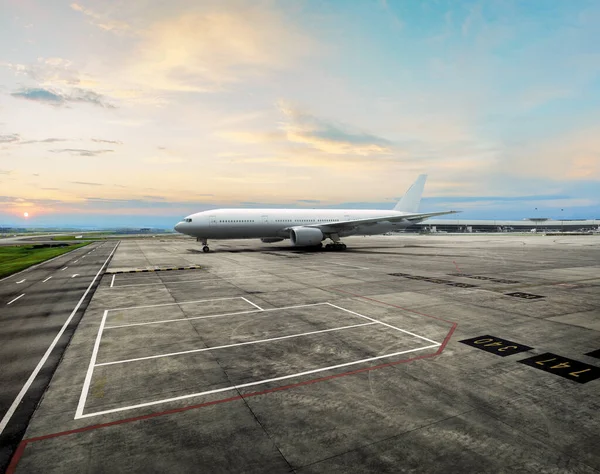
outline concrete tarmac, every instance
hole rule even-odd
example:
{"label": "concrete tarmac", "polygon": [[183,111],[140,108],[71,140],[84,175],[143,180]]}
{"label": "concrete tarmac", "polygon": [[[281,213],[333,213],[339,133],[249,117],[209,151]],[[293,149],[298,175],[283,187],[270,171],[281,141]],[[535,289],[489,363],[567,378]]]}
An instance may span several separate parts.
{"label": "concrete tarmac", "polygon": [[7,467],[10,458],[21,439],[31,415],[45,390],[77,323],[93,293],[84,302],[47,359],[18,404],[11,408],[21,391],[49,348],[116,244],[94,244],[83,247],[4,279],[0,283],[0,471]]}
{"label": "concrete tarmac", "polygon": [[[131,240],[120,244],[61,361],[13,459],[8,472],[297,472],[301,473],[340,472],[555,472],[600,473],[600,324],[600,236],[502,235],[405,235],[345,239],[346,252],[307,252],[250,241],[212,242],[212,252],[204,255],[194,240]],[[171,270],[198,264],[201,269]]]}

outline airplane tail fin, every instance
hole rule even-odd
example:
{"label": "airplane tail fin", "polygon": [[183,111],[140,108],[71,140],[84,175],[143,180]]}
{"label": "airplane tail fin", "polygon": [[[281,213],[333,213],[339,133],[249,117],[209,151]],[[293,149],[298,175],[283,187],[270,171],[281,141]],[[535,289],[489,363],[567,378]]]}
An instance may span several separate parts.
{"label": "airplane tail fin", "polygon": [[427,174],[421,174],[407,191],[394,208],[394,211],[398,211],[414,213],[418,212],[421,198],[424,188],[425,182],[427,178]]}

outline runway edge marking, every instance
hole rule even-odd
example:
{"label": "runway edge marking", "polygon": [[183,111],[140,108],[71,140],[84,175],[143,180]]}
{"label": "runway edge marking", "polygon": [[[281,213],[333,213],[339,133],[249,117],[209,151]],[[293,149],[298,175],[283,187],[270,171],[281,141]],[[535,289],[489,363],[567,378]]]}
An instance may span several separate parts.
{"label": "runway edge marking", "polygon": [[[0,434],[3,432],[26,393],[52,352],[76,313],[98,277],[102,272],[112,257],[120,242],[118,242],[105,261],[77,304],[72,312],[65,322],[40,361],[20,391],[17,396],[0,422]],[[15,458],[17,462],[22,452],[21,445],[24,440],[18,446],[8,467],[6,473],[13,472],[16,467]]]}
{"label": "runway edge marking", "polygon": [[128,423],[145,420],[167,415],[180,413],[205,407],[244,399],[313,384],[370,371],[438,356],[444,351],[458,325],[456,322],[430,315],[414,310],[335,288],[330,289],[359,298],[379,303],[450,324],[452,324],[447,334],[435,353],[421,355],[401,360],[327,376],[287,385],[245,394],[240,394],[235,396],[194,405],[117,420],[110,422],[92,425],[70,430],[24,439],[19,444],[7,469],[5,474],[14,474],[18,464],[28,444],[49,439],[65,436]]}

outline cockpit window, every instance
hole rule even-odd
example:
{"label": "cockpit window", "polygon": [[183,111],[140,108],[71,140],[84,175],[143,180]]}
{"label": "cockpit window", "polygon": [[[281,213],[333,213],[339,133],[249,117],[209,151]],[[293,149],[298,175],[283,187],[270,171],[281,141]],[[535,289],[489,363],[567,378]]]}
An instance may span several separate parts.
{"label": "cockpit window", "polygon": [[187,218],[183,220],[186,222],[192,222],[192,219],[191,218]]}

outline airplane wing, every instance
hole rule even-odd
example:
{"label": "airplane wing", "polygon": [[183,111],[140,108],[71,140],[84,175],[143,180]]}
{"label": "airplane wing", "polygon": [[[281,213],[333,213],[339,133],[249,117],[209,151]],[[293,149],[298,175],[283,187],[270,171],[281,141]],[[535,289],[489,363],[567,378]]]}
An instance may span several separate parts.
{"label": "airplane wing", "polygon": [[362,225],[376,224],[376,223],[385,221],[394,222],[405,221],[416,222],[430,217],[458,213],[462,211],[439,211],[440,212],[406,214],[402,215],[391,215],[372,218],[368,218],[317,224],[307,225],[305,227],[312,227],[329,230],[334,229],[350,228]]}

